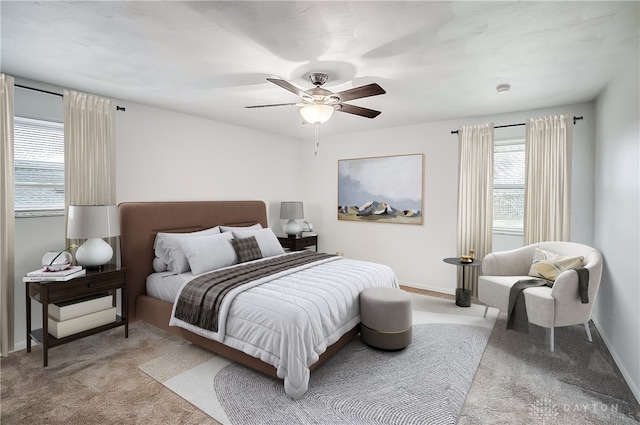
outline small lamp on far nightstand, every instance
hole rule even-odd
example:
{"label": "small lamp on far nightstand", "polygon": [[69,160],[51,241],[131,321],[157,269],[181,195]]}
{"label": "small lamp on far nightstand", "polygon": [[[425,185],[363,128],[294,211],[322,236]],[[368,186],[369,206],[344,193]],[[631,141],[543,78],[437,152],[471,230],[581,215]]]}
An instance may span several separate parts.
{"label": "small lamp on far nightstand", "polygon": [[110,261],[113,255],[113,248],[101,238],[120,236],[118,209],[116,205],[83,206],[75,205],[70,205],[68,214],[67,239],[88,239],[76,250],[76,260],[78,264],[91,268],[99,268]]}
{"label": "small lamp on far nightstand", "polygon": [[285,233],[290,237],[294,237],[301,232],[301,228],[299,224],[296,220],[304,218],[303,209],[303,203],[299,201],[286,201],[281,203],[281,207],[280,218],[288,220],[284,228]]}

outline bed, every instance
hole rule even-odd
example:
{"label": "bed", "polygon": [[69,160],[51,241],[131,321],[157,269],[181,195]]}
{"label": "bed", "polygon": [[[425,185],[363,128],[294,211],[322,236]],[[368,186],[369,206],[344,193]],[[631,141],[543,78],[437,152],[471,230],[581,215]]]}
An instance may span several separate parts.
{"label": "bed", "polygon": [[[170,302],[174,295],[159,295],[149,282],[162,281],[162,276],[153,267],[157,260],[154,245],[157,234],[199,232],[219,226],[227,226],[233,229],[255,225],[268,230],[266,206],[263,201],[202,201],[198,202],[127,202],[119,205],[121,232],[120,248],[122,266],[128,267],[128,314],[131,321],[140,320],[179,336],[191,342],[270,376],[284,380],[284,390],[291,398],[300,398],[306,391],[310,373],[359,333],[359,313],[357,309],[359,289],[337,290],[346,293],[344,299],[320,316],[344,315],[330,330],[324,342],[313,347],[298,348],[299,342],[290,342],[286,337],[276,343],[268,341],[261,347],[262,341],[238,341],[248,335],[256,335],[257,331],[250,328],[238,337],[238,329],[245,329],[247,320],[239,314],[254,315],[249,305],[265,304],[255,302],[256,296],[274,288],[284,287],[285,294],[275,296],[286,300],[298,290],[287,286],[302,282],[315,285],[319,274],[323,278],[319,285],[333,287],[344,278],[337,275],[336,268],[356,265],[355,270],[344,273],[362,289],[366,285],[397,287],[397,281],[392,271],[386,266],[335,257],[325,257],[317,263],[300,266],[294,272],[278,273],[259,285],[252,283],[246,291],[239,291],[231,303],[226,328],[227,333],[216,340],[209,332],[172,317],[177,302]],[[303,329],[307,327],[315,333],[316,321],[309,312],[310,324],[302,323],[307,312],[303,309],[291,327]],[[282,257],[288,259],[305,253],[292,253],[246,262],[260,269],[259,262],[278,261]],[[194,279],[191,271],[172,278],[182,282],[180,290],[186,285],[186,280]],[[285,357],[302,358],[295,366]],[[363,278],[370,268],[376,279]],[[317,341],[317,337],[304,336],[299,339]],[[270,300],[267,304],[277,306],[280,301]],[[305,358],[298,350],[309,350]],[[281,352],[273,354],[274,343]],[[330,298],[336,294],[328,294],[323,302]],[[285,312],[286,308],[269,308]],[[261,333],[257,339],[268,339]],[[323,322],[320,328],[329,326]]]}

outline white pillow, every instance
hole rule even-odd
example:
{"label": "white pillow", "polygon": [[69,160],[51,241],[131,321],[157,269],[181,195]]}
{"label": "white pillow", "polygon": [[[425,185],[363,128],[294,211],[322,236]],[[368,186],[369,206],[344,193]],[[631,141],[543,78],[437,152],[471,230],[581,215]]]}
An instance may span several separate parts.
{"label": "white pillow", "polygon": [[262,229],[262,227],[260,223],[256,223],[256,224],[249,226],[240,227],[228,226],[219,226],[222,233],[223,232],[229,232],[241,230],[253,230]]}
{"label": "white pillow", "polygon": [[166,271],[168,266],[167,265],[164,261],[157,257],[155,257],[152,263],[154,271],[158,273]]}
{"label": "white pillow", "polygon": [[284,254],[284,250],[273,231],[269,228],[254,230],[235,230],[232,232],[235,238],[244,238],[254,236],[256,240],[264,258],[282,254]]}
{"label": "white pillow", "polygon": [[237,255],[230,241],[234,236],[229,232],[219,234],[194,238],[181,239],[180,242],[181,247],[188,261],[190,267],[193,274],[196,275],[226,267],[237,263]]}
{"label": "white pillow", "polygon": [[167,264],[167,270],[179,274],[189,271],[189,263],[180,246],[180,239],[195,238],[210,235],[220,234],[220,228],[217,226],[212,228],[201,231],[188,233],[157,233],[154,245],[155,255]]}

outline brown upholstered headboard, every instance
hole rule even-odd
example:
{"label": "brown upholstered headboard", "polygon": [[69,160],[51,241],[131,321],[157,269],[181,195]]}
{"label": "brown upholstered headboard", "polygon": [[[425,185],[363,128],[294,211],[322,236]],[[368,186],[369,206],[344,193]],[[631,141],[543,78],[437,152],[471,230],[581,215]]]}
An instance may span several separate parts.
{"label": "brown upholstered headboard", "polygon": [[135,320],[136,297],[146,294],[146,277],[153,272],[152,262],[154,257],[153,245],[157,232],[188,232],[201,230],[219,225],[245,225],[259,223],[264,227],[268,227],[266,207],[264,201],[202,201],[200,202],[126,202],[119,205],[121,236],[120,248],[122,266],[128,267],[128,312],[130,320]]}

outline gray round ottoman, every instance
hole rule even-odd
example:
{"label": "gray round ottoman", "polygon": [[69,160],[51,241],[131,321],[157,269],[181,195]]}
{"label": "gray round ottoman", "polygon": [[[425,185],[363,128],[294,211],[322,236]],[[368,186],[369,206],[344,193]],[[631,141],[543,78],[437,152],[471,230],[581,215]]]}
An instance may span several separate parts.
{"label": "gray round ottoman", "polygon": [[373,347],[386,350],[397,350],[405,348],[411,342],[412,332],[412,317],[411,298],[410,294],[402,290],[393,288],[368,288],[361,292],[360,297],[361,335],[363,341]]}

